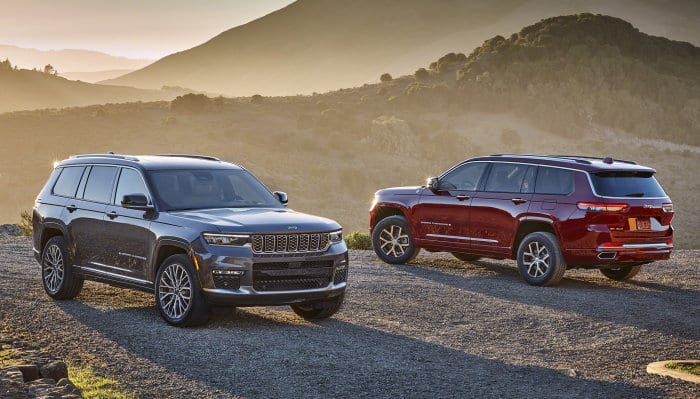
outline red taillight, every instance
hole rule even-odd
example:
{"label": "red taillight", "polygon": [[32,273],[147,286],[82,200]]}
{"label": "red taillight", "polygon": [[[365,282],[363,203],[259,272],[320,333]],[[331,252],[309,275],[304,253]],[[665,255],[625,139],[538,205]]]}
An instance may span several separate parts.
{"label": "red taillight", "polygon": [[671,203],[665,203],[661,205],[664,212],[673,212],[673,204]]}
{"label": "red taillight", "polygon": [[601,247],[621,247],[625,244],[622,242],[607,242],[599,245]]}
{"label": "red taillight", "polygon": [[579,202],[577,205],[578,209],[586,211],[595,212],[621,212],[628,208],[630,205],[621,203],[615,204],[595,203]]}

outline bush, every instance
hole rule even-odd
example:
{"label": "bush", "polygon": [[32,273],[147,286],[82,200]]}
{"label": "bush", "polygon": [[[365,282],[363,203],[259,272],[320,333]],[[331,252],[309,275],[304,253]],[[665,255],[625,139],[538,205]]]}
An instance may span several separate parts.
{"label": "bush", "polygon": [[33,214],[31,210],[23,210],[20,215],[21,220],[18,226],[24,236],[32,236],[33,232],[32,215]]}
{"label": "bush", "polygon": [[419,68],[419,69],[415,71],[414,76],[416,80],[424,80],[429,78],[429,72],[424,68]]}
{"label": "bush", "polygon": [[197,94],[189,93],[184,95],[179,96],[172,101],[170,106],[173,111],[182,112],[191,112],[195,113],[207,111],[212,107],[212,99],[203,94]]}
{"label": "bush", "polygon": [[262,103],[264,99],[263,100],[263,96],[259,94],[256,94],[251,97],[251,103],[256,104]]}
{"label": "bush", "polygon": [[385,73],[380,76],[380,81],[383,82],[388,82],[393,80],[393,78],[389,73]]}
{"label": "bush", "polygon": [[372,245],[371,238],[369,233],[355,231],[345,236],[345,241],[349,249],[362,250],[372,250]]}

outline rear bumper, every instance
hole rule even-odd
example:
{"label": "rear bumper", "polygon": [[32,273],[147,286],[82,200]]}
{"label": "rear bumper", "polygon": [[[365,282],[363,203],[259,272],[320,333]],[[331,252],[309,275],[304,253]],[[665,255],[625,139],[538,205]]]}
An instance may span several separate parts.
{"label": "rear bumper", "polygon": [[602,266],[619,263],[649,262],[659,260],[669,259],[673,248],[673,244],[663,243],[635,243],[625,244],[618,246],[599,246],[594,249],[573,249],[565,250],[564,254],[568,264],[572,266],[583,265],[598,265]]}

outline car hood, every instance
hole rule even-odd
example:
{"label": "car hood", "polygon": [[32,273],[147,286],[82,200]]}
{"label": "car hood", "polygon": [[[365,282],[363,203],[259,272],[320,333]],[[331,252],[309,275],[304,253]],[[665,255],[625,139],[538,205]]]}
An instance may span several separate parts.
{"label": "car hood", "polygon": [[332,220],[287,209],[267,208],[222,208],[218,209],[191,210],[185,211],[172,211],[168,212],[170,216],[180,219],[185,219],[189,221],[202,223],[208,225],[211,230],[218,230],[223,232],[256,233],[282,232],[287,233],[292,232],[329,231],[339,229],[340,225]]}
{"label": "car hood", "polygon": [[414,195],[420,192],[424,187],[418,186],[409,186],[405,187],[396,187],[383,189],[376,192],[376,196],[397,195]]}

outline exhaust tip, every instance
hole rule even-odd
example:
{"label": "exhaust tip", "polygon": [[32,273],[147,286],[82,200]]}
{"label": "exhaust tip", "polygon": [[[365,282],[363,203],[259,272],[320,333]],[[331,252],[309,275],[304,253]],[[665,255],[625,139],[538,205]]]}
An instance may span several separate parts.
{"label": "exhaust tip", "polygon": [[617,252],[600,252],[597,257],[600,259],[605,260],[612,260],[616,258],[617,254]]}

